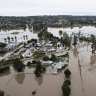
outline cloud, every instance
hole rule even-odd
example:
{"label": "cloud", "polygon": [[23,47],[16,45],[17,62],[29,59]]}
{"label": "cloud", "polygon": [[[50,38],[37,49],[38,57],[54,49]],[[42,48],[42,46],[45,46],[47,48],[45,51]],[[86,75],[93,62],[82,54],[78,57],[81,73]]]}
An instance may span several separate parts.
{"label": "cloud", "polygon": [[72,14],[73,15],[96,15],[96,5],[95,7],[96,1],[94,0],[0,0],[0,15],[11,16],[24,16],[28,15],[26,16],[35,15],[62,15],[60,14],[65,15],[63,14],[68,15],[66,14],[70,15]]}

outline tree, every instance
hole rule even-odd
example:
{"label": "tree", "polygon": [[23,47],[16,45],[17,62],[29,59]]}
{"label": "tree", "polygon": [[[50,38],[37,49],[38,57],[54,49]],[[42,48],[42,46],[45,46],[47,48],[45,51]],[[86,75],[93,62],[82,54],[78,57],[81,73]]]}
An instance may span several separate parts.
{"label": "tree", "polygon": [[69,86],[71,85],[71,84],[70,80],[65,80],[62,86],[63,95],[65,96],[69,96],[71,92],[71,90]]}
{"label": "tree", "polygon": [[74,35],[74,37],[73,44],[75,48],[77,44],[77,36]]}
{"label": "tree", "polygon": [[95,35],[91,35],[91,39],[92,45],[91,44],[92,52],[93,53],[95,53],[96,47],[96,39]]}
{"label": "tree", "polygon": [[4,91],[1,91],[0,89],[0,96],[4,96]]}
{"label": "tree", "polygon": [[20,59],[23,59],[24,58],[21,54],[20,57]]}
{"label": "tree", "polygon": [[62,37],[63,33],[63,31],[61,29],[59,32],[60,37]]}
{"label": "tree", "polygon": [[16,71],[20,72],[24,71],[25,65],[21,62],[19,58],[17,58],[14,60],[13,67]]}
{"label": "tree", "polygon": [[43,59],[43,61],[47,61],[51,59],[47,56],[44,56]]}
{"label": "tree", "polygon": [[62,86],[63,96],[69,96],[71,92],[71,90],[69,86],[65,85]]}
{"label": "tree", "polygon": [[68,78],[71,74],[70,70],[68,69],[64,71],[65,76]]}
{"label": "tree", "polygon": [[34,72],[36,76],[37,77],[41,76],[42,70],[42,66],[40,61],[38,61],[36,67],[35,72]]}
{"label": "tree", "polygon": [[63,84],[64,85],[68,86],[71,85],[71,81],[69,80],[65,80]]}
{"label": "tree", "polygon": [[61,44],[66,47],[70,47],[71,42],[70,39],[69,35],[65,32],[64,31],[63,36],[60,41],[61,41]]}
{"label": "tree", "polygon": [[55,62],[56,62],[57,58],[54,54],[52,54],[50,60],[54,61]]}

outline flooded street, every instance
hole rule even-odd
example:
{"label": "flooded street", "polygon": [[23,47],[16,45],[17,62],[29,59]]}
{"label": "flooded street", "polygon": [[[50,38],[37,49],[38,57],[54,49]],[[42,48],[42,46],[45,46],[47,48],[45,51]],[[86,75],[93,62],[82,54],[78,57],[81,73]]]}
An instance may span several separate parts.
{"label": "flooded street", "polygon": [[87,48],[86,44],[84,45],[85,44],[80,44],[78,48],[73,49],[70,53],[70,60],[69,67],[72,73],[71,80],[71,96],[96,96],[96,90],[95,92],[96,86],[96,55],[93,54],[92,56],[91,50],[91,46],[89,44]]}

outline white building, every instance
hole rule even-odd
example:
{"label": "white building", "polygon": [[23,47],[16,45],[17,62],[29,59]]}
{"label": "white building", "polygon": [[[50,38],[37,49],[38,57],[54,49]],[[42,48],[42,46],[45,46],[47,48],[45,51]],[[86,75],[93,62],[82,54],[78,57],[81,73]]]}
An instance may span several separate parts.
{"label": "white building", "polygon": [[19,33],[18,30],[12,30],[10,31],[5,31],[7,32],[1,31],[0,34],[0,42],[5,43],[7,44],[13,42],[11,43],[22,42],[26,42],[31,39],[33,39],[31,38],[37,39],[37,34],[35,33],[34,35],[33,32],[28,31],[30,30],[22,31],[24,30],[19,30]]}

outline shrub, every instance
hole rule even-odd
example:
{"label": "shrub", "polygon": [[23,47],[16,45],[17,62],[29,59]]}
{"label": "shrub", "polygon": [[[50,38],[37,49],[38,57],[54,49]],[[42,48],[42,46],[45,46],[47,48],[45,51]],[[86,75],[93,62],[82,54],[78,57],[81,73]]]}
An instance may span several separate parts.
{"label": "shrub", "polygon": [[64,71],[65,76],[68,78],[71,74],[70,70],[68,69]]}

